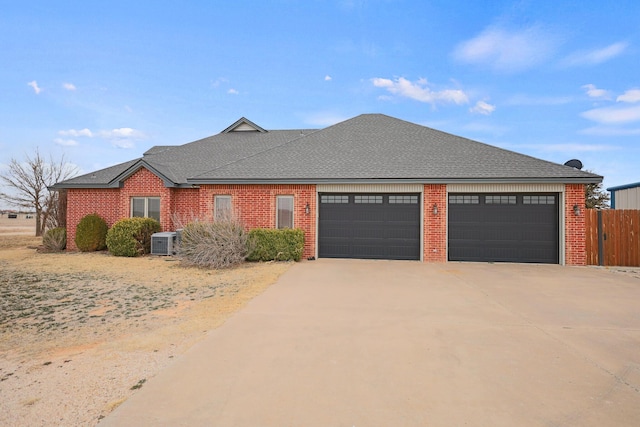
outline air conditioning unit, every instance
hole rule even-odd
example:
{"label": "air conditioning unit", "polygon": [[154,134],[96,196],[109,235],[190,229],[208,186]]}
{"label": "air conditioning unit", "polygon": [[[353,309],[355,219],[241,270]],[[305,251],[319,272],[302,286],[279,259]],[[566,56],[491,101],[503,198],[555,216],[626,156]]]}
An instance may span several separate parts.
{"label": "air conditioning unit", "polygon": [[174,245],[176,238],[176,232],[160,232],[158,233],[154,233],[151,238],[151,254],[156,255],[174,255]]}

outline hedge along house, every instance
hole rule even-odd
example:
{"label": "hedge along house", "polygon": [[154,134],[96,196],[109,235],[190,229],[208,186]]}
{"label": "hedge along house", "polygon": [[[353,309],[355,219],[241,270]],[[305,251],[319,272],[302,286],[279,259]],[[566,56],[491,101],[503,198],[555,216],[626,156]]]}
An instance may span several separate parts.
{"label": "hedge along house", "polygon": [[149,216],[158,218],[164,231],[174,230],[173,217],[215,217],[231,210],[249,228],[302,228],[305,233],[305,258],[316,257],[424,260],[428,262],[463,261],[552,263],[582,265],[586,263],[584,210],[585,184],[602,182],[600,176],[495,147],[380,114],[364,114],[321,130],[266,130],[243,117],[217,135],[180,146],[156,146],[147,151],[141,158],[59,183],[53,187],[68,189],[68,210],[67,223],[69,247],[73,249],[76,225],[85,214],[98,213],[111,225],[122,217]]}

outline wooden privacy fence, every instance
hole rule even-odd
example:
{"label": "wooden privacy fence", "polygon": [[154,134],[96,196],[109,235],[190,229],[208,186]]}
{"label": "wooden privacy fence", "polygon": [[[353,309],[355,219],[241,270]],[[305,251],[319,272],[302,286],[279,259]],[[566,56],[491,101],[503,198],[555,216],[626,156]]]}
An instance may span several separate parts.
{"label": "wooden privacy fence", "polygon": [[616,266],[640,266],[640,210],[600,210],[586,209],[585,214],[586,239],[587,265]]}

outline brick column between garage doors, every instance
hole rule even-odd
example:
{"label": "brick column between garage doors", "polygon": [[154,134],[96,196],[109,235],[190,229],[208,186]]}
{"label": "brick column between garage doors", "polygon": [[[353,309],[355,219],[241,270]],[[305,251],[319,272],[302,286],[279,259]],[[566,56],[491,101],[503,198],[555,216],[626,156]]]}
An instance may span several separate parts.
{"label": "brick column between garage doors", "polygon": [[[424,188],[423,215],[424,219],[423,227],[424,245],[424,262],[446,262],[447,258],[446,248],[447,230],[447,188],[445,184],[426,184]],[[434,206],[437,206],[437,214],[434,214]]]}

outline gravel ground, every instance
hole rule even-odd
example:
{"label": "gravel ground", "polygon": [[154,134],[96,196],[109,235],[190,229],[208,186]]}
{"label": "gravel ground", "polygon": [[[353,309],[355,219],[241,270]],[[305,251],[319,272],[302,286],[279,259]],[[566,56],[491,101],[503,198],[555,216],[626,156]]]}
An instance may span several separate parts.
{"label": "gravel ground", "polygon": [[35,250],[40,240],[0,231],[0,403],[0,426],[93,426],[174,359],[275,281],[291,265],[286,263],[247,264],[232,270],[212,271],[181,267],[172,257],[117,258],[104,253],[40,253]]}

